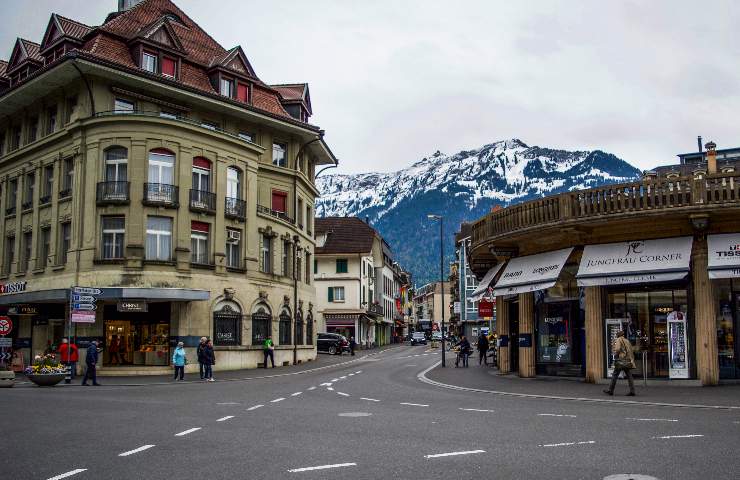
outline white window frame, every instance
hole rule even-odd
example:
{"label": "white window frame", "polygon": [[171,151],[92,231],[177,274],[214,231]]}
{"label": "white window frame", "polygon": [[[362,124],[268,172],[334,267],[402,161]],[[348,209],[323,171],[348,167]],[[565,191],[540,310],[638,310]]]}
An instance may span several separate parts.
{"label": "white window frame", "polygon": [[[147,218],[147,228],[146,232],[147,240],[145,247],[145,250],[149,243],[148,241],[150,236],[156,237],[156,250],[155,255],[151,256],[149,251],[145,251],[146,260],[170,261],[172,258],[172,232],[173,222],[171,217],[163,217],[153,216]],[[148,223],[151,218],[165,219],[169,221],[170,230],[157,230],[150,228]],[[170,237],[170,248],[168,252],[162,252],[162,244],[161,239],[165,237]],[[166,257],[161,254],[166,253]]]}
{"label": "white window frame", "polygon": [[121,114],[132,113],[135,109],[135,103],[129,100],[121,98],[115,98],[114,103],[114,112]]}
{"label": "white window frame", "polygon": [[[220,78],[219,91],[221,95],[231,98],[233,97],[235,83],[233,79],[224,78]],[[225,89],[227,90],[225,93]]]}
{"label": "white window frame", "polygon": [[[333,302],[338,303],[344,303],[345,301],[345,287],[343,286],[336,286],[331,288],[333,288]],[[339,294],[341,291],[341,295]]]}
{"label": "white window frame", "polygon": [[273,247],[272,242],[273,238],[269,236],[263,234],[261,256],[262,254],[262,269],[263,273],[273,273],[274,262],[272,257],[273,255]]}
{"label": "white window frame", "polygon": [[[148,183],[152,183],[174,185],[174,172],[175,156],[171,154],[156,153],[150,151],[148,154]],[[171,177],[171,181],[165,183],[163,174],[168,168]],[[156,175],[152,175],[152,167],[156,167]],[[167,157],[167,161],[163,159]]]}
{"label": "white window frame", "polygon": [[151,73],[158,73],[158,56],[149,52],[143,51],[142,54],[142,60],[141,65],[142,69]]}
{"label": "white window frame", "polygon": [[235,241],[228,241],[228,232],[231,231],[242,232],[241,230],[235,229],[231,229],[227,228],[227,239],[225,248],[226,260],[226,266],[230,268],[241,268],[241,240]]}
{"label": "white window frame", "polygon": [[234,167],[227,167],[227,185],[226,198],[232,198],[241,199],[241,171]]}
{"label": "white window frame", "polygon": [[[102,237],[101,254],[102,258],[108,260],[124,258],[124,247],[125,225],[125,217],[103,217],[101,224]],[[107,219],[122,219],[124,223],[122,228],[106,228],[105,224]],[[112,255],[106,255],[106,236],[111,234],[111,242],[108,242],[111,246]],[[120,256],[114,255],[120,242]]]}
{"label": "white window frame", "polygon": [[[104,178],[105,182],[120,182],[127,181],[127,176],[128,170],[127,166],[128,162],[128,150],[124,147],[112,147],[104,151],[104,161],[105,165]],[[126,158],[109,158],[108,155],[112,150],[121,150],[126,152]],[[109,167],[112,167],[114,174],[112,179],[109,179],[108,172]],[[121,165],[126,166],[126,175],[121,174]]]}
{"label": "white window frame", "polygon": [[[211,187],[210,189],[211,181],[210,183],[211,170],[202,167],[194,166],[192,168],[192,186],[193,190],[197,190],[207,192],[211,192]],[[206,188],[202,188],[204,180]]]}
{"label": "white window frame", "polygon": [[209,248],[208,246],[209,242],[209,233],[191,230],[191,263],[202,264],[208,264]]}
{"label": "white window frame", "polygon": [[[273,142],[272,153],[272,161],[273,165],[283,167],[287,167],[287,144],[279,142]],[[276,157],[276,152],[282,151],[282,162]]]}

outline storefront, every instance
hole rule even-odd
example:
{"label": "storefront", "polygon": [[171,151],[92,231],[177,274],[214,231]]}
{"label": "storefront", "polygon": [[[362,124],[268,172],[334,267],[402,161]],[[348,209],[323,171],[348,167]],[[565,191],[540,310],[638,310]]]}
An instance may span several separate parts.
{"label": "storefront", "polygon": [[715,301],[717,318],[716,322],[718,350],[719,374],[720,379],[740,379],[740,341],[737,334],[740,323],[740,233],[708,235],[708,272],[714,287]]}
{"label": "storefront", "polygon": [[103,366],[165,366],[170,364],[170,330],[171,302],[150,303],[139,301],[103,305],[103,311],[105,339],[104,338]]}

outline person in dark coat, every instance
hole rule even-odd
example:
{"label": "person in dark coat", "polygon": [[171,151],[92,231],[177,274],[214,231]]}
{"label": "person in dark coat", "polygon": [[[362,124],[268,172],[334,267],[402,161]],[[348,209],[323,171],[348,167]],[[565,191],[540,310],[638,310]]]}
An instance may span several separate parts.
{"label": "person in dark coat", "polygon": [[459,348],[459,352],[457,357],[455,366],[457,367],[459,366],[459,362],[462,358],[463,367],[468,367],[468,357],[470,353],[471,347],[469,342],[466,337],[467,336],[462,336],[460,341],[455,346]]}
{"label": "person in dark coat", "polygon": [[101,385],[97,382],[96,375],[96,365],[98,361],[98,345],[97,341],[92,341],[87,349],[86,358],[86,369],[85,374],[83,378],[82,385],[87,386],[88,378],[92,380],[94,386],[98,386]]}
{"label": "person in dark coat", "polygon": [[213,377],[212,369],[215,364],[215,353],[212,341],[208,340],[204,348],[205,375],[206,381],[213,382],[215,381]]}
{"label": "person in dark coat", "polygon": [[200,342],[198,346],[196,351],[197,355],[197,360],[199,364],[199,371],[201,380],[209,378],[205,376],[206,367],[207,367],[206,359],[204,353],[205,348],[208,342],[207,337],[201,337]]}
{"label": "person in dark coat", "polygon": [[489,342],[485,334],[481,333],[478,339],[477,347],[479,354],[479,366],[483,363],[487,366],[487,359],[486,355],[489,348]]}
{"label": "person in dark coat", "polygon": [[356,355],[355,354],[356,342],[353,336],[351,336],[350,339],[349,344],[351,355],[352,356]]}

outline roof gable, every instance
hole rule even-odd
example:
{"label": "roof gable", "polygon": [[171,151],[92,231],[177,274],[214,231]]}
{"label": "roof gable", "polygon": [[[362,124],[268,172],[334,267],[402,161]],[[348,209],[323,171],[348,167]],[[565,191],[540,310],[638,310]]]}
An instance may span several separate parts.
{"label": "roof gable", "polygon": [[216,57],[211,63],[211,67],[220,67],[247,76],[257,78],[251,65],[243,51],[241,46],[236,46],[228,51],[220,57]]}
{"label": "roof gable", "polygon": [[282,98],[283,103],[301,103],[308,112],[310,114],[312,114],[312,110],[310,98],[309,88],[307,83],[299,83],[297,84],[285,84],[271,85],[271,87],[278,91]]}
{"label": "roof gable", "polygon": [[12,52],[7,69],[9,72],[27,61],[34,63],[42,63],[43,60],[39,53],[39,45],[33,42],[20,38],[18,38]]}
{"label": "roof gable", "polygon": [[183,47],[177,34],[172,26],[170,19],[165,16],[145,27],[137,34],[136,38],[145,39],[168,48],[182,52],[183,52]]}
{"label": "roof gable", "polygon": [[93,29],[88,26],[57,14],[53,13],[50,18],[39,49],[43,51],[55,43],[61,38],[66,38],[79,41],[88,33]]}
{"label": "roof gable", "polygon": [[316,247],[315,254],[341,254],[364,253],[371,253],[377,233],[372,227],[357,217],[326,217],[326,218],[315,218],[315,231],[317,235],[326,234],[326,240],[323,247]]}

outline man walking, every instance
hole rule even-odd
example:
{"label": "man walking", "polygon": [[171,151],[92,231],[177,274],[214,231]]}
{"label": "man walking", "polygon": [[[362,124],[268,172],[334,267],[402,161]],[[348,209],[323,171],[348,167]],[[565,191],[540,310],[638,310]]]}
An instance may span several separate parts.
{"label": "man walking", "polygon": [[204,374],[206,373],[207,365],[205,353],[207,342],[207,337],[201,337],[200,342],[198,346],[196,351],[197,355],[197,359],[199,364],[200,379],[203,380],[209,378]]}
{"label": "man walking", "polygon": [[484,364],[488,367],[487,360],[487,352],[489,347],[489,343],[487,337],[482,331],[479,337],[477,344],[477,348],[479,352],[479,365]]}
{"label": "man walking", "polygon": [[98,345],[97,341],[92,341],[87,348],[86,359],[86,369],[85,374],[83,378],[82,385],[87,386],[88,378],[92,380],[94,386],[98,386],[101,385],[97,382],[96,375],[96,365],[98,361],[98,351],[97,349]]}
{"label": "man walking", "polygon": [[351,356],[355,356],[356,341],[355,340],[353,336],[351,336],[350,339],[349,344]]}
{"label": "man walking", "polygon": [[267,361],[269,356],[273,369],[275,368],[274,355],[274,345],[271,338],[271,335],[268,335],[264,342],[263,348],[264,360],[264,368],[267,368]]}
{"label": "man walking", "polygon": [[629,389],[627,396],[635,396],[634,382],[631,369],[635,368],[634,361],[634,353],[630,342],[624,336],[624,331],[619,331],[615,340],[612,346],[612,352],[614,356],[614,369],[611,381],[610,388],[603,392],[609,395],[613,395],[620,372],[624,371],[628,381]]}
{"label": "man walking", "polygon": [[63,338],[62,343],[59,349],[61,363],[69,367],[71,372],[70,378],[73,379],[75,378],[76,368],[76,364],[78,360],[78,347],[74,344],[69,344],[67,338]]}

